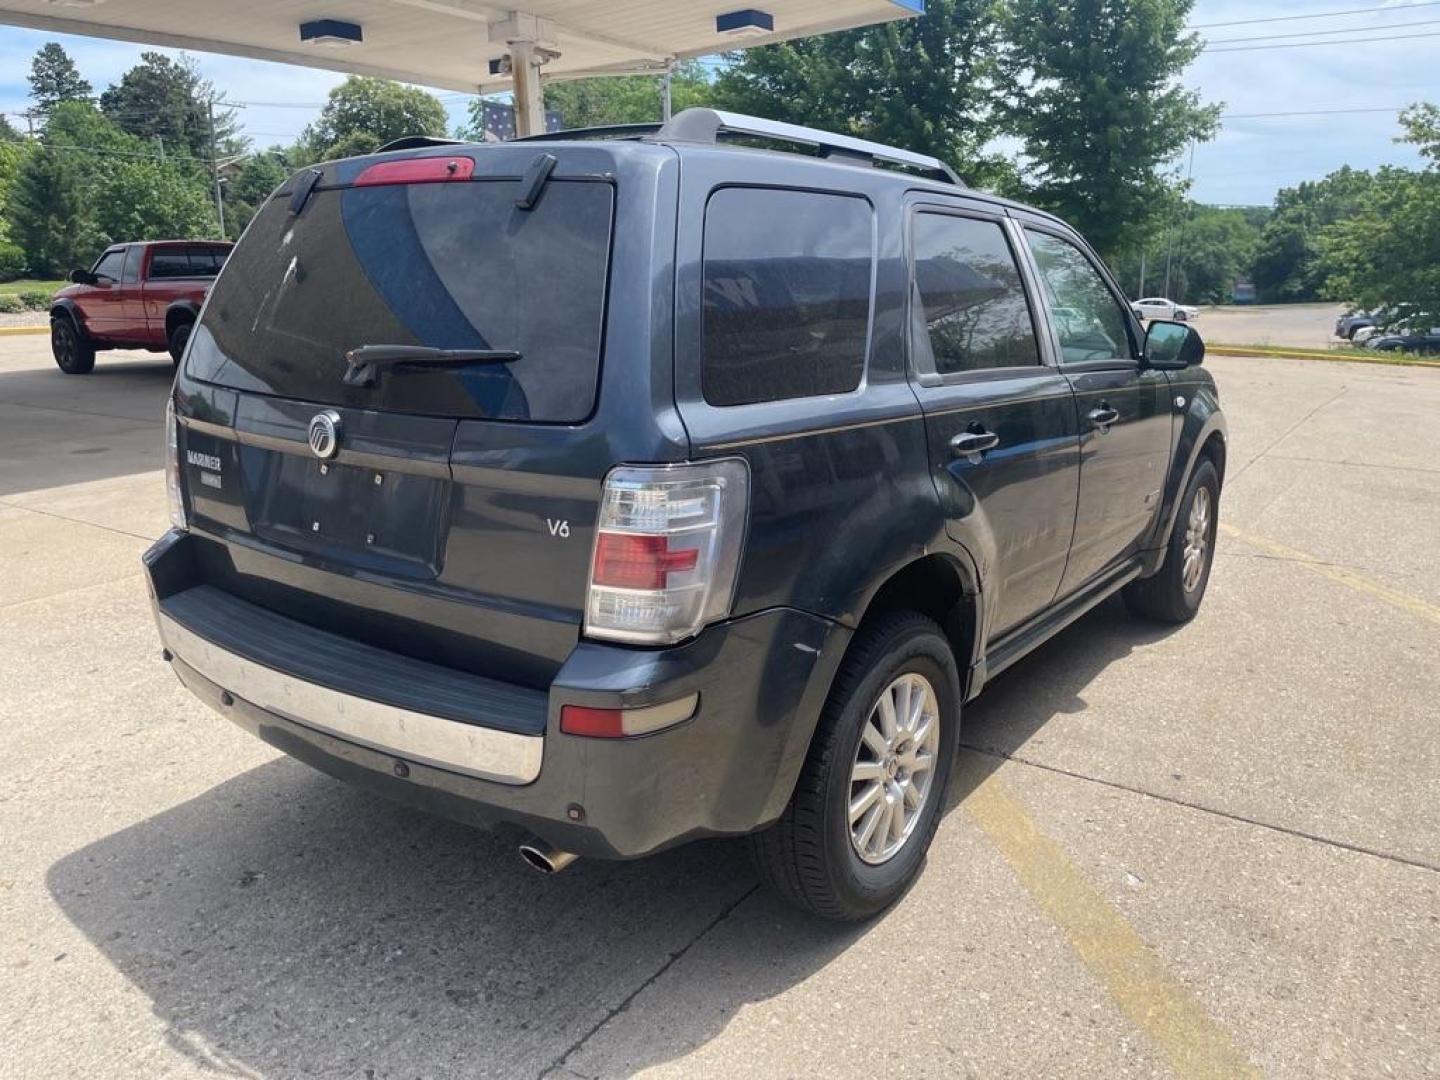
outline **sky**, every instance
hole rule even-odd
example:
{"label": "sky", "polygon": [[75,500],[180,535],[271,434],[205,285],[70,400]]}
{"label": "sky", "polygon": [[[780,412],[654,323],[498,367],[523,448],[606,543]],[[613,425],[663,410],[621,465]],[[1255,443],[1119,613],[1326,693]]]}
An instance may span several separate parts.
{"label": "sky", "polygon": [[[1411,147],[1395,144],[1398,108],[1418,100],[1440,101],[1440,64],[1426,58],[1440,57],[1440,0],[1197,0],[1190,20],[1210,44],[1182,80],[1206,102],[1224,104],[1223,128],[1217,138],[1194,149],[1192,193],[1201,202],[1238,205],[1269,205],[1278,189],[1321,177],[1345,164],[1369,170],[1383,164],[1417,166],[1421,160]],[[336,73],[195,52],[201,73],[238,105],[241,128],[260,146],[289,143],[313,119],[328,90],[344,78]],[[25,108],[30,57],[47,40],[59,40],[98,92],[137,62],[142,46],[0,26],[0,111],[13,114]],[[452,92],[437,92],[455,125],[465,120],[467,97]]]}

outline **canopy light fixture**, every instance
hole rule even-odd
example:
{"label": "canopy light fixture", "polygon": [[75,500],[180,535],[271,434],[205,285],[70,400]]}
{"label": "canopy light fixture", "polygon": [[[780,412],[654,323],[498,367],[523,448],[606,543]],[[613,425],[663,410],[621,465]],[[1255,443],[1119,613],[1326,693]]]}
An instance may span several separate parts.
{"label": "canopy light fixture", "polygon": [[345,47],[363,41],[362,27],[358,24],[334,19],[319,19],[300,24],[299,30],[302,43],[325,47]]}
{"label": "canopy light fixture", "polygon": [[716,32],[736,37],[748,37],[774,32],[774,19],[772,14],[756,9],[743,9],[716,16]]}

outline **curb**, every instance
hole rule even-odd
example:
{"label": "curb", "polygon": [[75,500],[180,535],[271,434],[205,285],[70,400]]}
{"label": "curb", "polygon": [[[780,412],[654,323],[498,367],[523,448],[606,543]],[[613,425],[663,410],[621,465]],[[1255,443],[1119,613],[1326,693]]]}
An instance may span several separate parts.
{"label": "curb", "polygon": [[42,325],[38,326],[0,327],[0,336],[10,336],[44,334],[49,334],[49,329],[48,325]]}
{"label": "curb", "polygon": [[1402,366],[1440,368],[1440,361],[1406,356],[1402,354],[1385,354],[1369,356],[1301,348],[1290,349],[1265,346],[1238,346],[1206,343],[1206,355],[1260,358],[1278,358],[1391,366]]}

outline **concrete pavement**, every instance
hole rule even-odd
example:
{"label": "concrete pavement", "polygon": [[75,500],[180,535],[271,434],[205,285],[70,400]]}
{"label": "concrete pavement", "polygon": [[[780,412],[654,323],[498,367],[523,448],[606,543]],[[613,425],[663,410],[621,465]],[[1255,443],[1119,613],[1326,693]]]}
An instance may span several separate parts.
{"label": "concrete pavement", "polygon": [[757,887],[738,845],[709,842],[633,864],[582,863],[550,880],[524,869],[508,836],[480,833],[394,807],[307,770],[213,716],[181,690],[159,657],[136,559],[165,523],[159,420],[170,364],[103,358],[90,378],[64,377],[47,361],[44,338],[0,338],[0,966],[0,1076],[229,1075],[358,1077],[693,1076],[1440,1076],[1440,752],[1440,426],[1440,371],[1213,357],[1233,434],[1219,554],[1205,608],[1192,625],[1167,633],[1106,605],[997,680],[966,712],[961,776],[922,880],[894,910],[864,928],[836,928],[797,916]]}

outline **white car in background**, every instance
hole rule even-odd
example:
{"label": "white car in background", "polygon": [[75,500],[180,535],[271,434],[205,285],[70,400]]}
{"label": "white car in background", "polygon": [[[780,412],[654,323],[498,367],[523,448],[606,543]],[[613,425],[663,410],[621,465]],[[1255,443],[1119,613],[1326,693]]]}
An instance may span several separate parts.
{"label": "white car in background", "polygon": [[1132,307],[1138,317],[1143,320],[1160,319],[1184,322],[1197,318],[1201,311],[1198,307],[1179,304],[1166,298],[1152,297],[1133,301]]}

